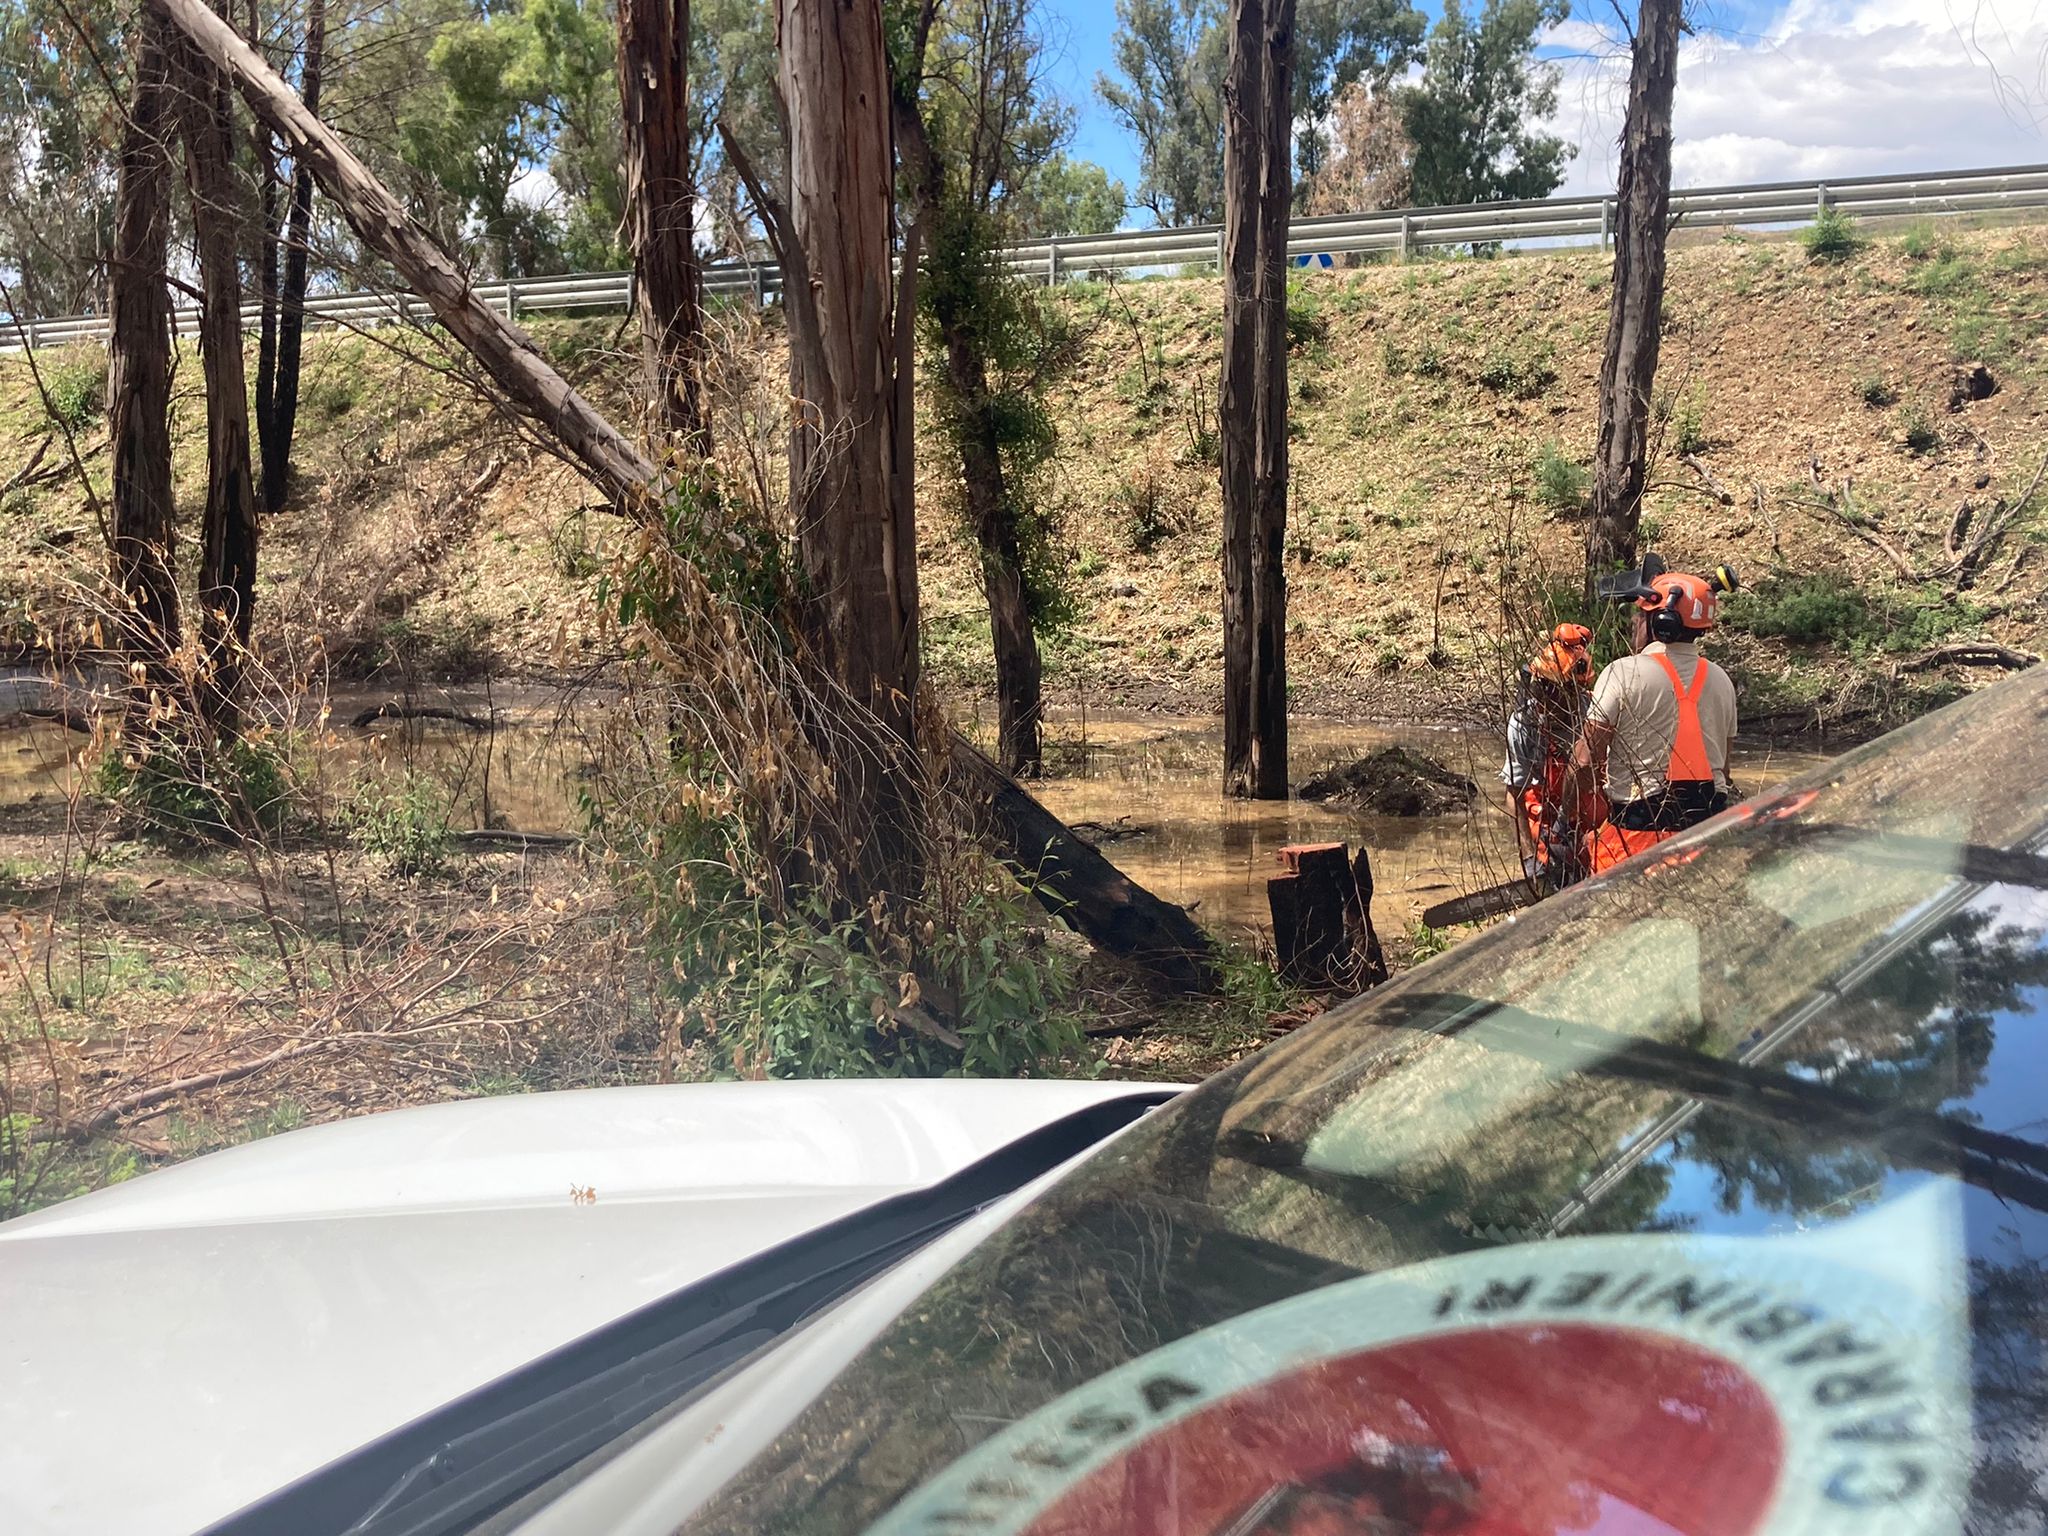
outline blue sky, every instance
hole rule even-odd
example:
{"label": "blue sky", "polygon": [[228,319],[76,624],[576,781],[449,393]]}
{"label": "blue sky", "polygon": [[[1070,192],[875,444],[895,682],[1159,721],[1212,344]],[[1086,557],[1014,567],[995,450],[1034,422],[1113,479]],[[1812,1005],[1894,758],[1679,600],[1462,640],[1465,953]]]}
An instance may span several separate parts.
{"label": "blue sky", "polygon": [[[1697,185],[2048,162],[2048,6],[2028,0],[1707,0],[1707,26],[1681,49],[1673,177],[1679,185]],[[1609,189],[1627,71],[1608,40],[1614,30],[1611,0],[1578,0],[1574,17],[1549,40],[1565,76],[1553,129],[1581,146],[1563,191]],[[1096,75],[1109,70],[1114,0],[1043,0],[1064,53],[1053,78],[1078,113],[1074,149],[1132,185],[1138,178],[1136,151],[1094,91]]]}

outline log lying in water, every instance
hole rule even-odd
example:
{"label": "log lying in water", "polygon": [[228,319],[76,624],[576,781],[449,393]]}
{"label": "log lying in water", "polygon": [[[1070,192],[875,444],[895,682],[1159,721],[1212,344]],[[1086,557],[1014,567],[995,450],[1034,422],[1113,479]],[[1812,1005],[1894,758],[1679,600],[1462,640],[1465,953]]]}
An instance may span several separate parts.
{"label": "log lying in water", "polygon": [[1099,948],[1138,964],[1176,992],[1205,993],[1220,985],[1214,942],[1185,909],[1163,900],[1124,876],[1102,854],[1079,838],[969,742],[955,733],[950,742],[951,766],[986,810],[998,841],[1008,850],[1007,859],[1044,907],[1069,922]]}
{"label": "log lying in water", "polygon": [[388,701],[358,712],[347,723],[353,729],[365,729],[381,721],[440,721],[454,723],[474,731],[491,731],[494,727],[493,720],[446,706],[407,705],[394,701]]}

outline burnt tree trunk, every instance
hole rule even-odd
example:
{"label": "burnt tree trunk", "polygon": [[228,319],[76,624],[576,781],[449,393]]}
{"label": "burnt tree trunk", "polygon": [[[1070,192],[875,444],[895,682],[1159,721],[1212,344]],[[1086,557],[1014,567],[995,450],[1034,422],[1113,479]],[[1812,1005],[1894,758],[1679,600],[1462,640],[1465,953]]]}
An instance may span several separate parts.
{"label": "burnt tree trunk", "polygon": [[620,510],[640,511],[658,489],[656,470],[642,453],[544,360],[523,331],[474,297],[465,274],[432,237],[411,220],[402,204],[318,118],[241,38],[200,0],[148,0],[156,11],[233,79],[251,107],[291,148],[295,159],[309,169],[367,247],[390,262],[414,293],[424,300],[450,335],[479,361],[517,409],[562,444]]}
{"label": "burnt tree trunk", "polygon": [[242,347],[239,229],[231,165],[232,119],[226,77],[182,39],[172,53],[172,77],[201,272],[202,303],[200,345],[205,380],[208,429],[208,487],[203,511],[198,628],[201,648],[198,707],[205,722],[222,738],[239,734],[242,671],[251,629],[258,538],[249,423],[249,406]]}
{"label": "burnt tree trunk", "polygon": [[914,896],[920,884],[925,788],[915,735],[919,624],[909,397],[910,293],[918,253],[906,241],[904,305],[899,313],[891,270],[895,169],[891,124],[892,86],[879,0],[778,0],[780,85],[789,116],[788,245],[803,252],[810,302],[790,311],[791,393],[796,405],[789,450],[793,522],[811,606],[807,640],[840,687],[881,725],[871,751],[847,750],[841,792],[872,815],[863,873],[874,889]]}
{"label": "burnt tree trunk", "polygon": [[[266,125],[251,115],[249,137],[256,169],[258,214],[255,227],[253,267],[257,280],[259,320],[257,361],[253,395],[257,445],[262,466],[262,484],[267,485],[274,428],[280,289],[277,189],[278,166],[276,137]],[[247,8],[248,42],[261,55],[261,18],[257,0],[250,0]]]}
{"label": "burnt tree trunk", "polygon": [[169,658],[179,642],[179,614],[175,575],[171,441],[168,416],[170,392],[169,309],[166,284],[169,161],[165,145],[167,80],[163,28],[151,17],[138,26],[132,89],[120,152],[108,304],[110,319],[107,396],[111,443],[111,576],[121,651],[141,670],[132,673],[139,714],[151,688],[169,689]]}
{"label": "burnt tree trunk", "polygon": [[1670,186],[1673,107],[1682,0],[1642,0],[1632,51],[1629,97],[1621,149],[1614,229],[1615,250],[1609,326],[1599,386],[1599,417],[1592,505],[1586,548],[1586,590],[1589,601],[1599,576],[1635,563],[1648,454],[1647,434],[1659,351]]}
{"label": "burnt tree trunk", "polygon": [[1295,0],[1232,0],[1226,93],[1225,338],[1220,401],[1223,511],[1224,787],[1227,794],[1264,799],[1285,798],[1288,793],[1284,551],[1288,482],[1286,313],[1286,242],[1291,193],[1291,104]]}
{"label": "burnt tree trunk", "polygon": [[701,339],[701,281],[695,246],[688,102],[689,0],[619,0],[619,76],[623,122],[625,213],[632,252],[645,377],[656,430],[675,436],[691,452],[702,453],[704,424],[697,368]]}
{"label": "burnt tree trunk", "polygon": [[998,762],[1007,774],[1034,776],[1042,772],[1042,662],[1025,588],[1019,530],[1007,490],[990,399],[986,362],[965,325],[950,328],[945,340],[950,385],[964,417],[959,435],[963,496],[980,557],[984,589],[990,613],[998,711]]}
{"label": "burnt tree trunk", "polygon": [[[266,513],[281,510],[286,499],[299,396],[314,177],[302,154],[293,155],[292,195],[284,235],[283,276],[279,304],[278,339],[271,414],[261,442],[262,476],[260,506]],[[307,113],[317,114],[322,86],[325,28],[325,0],[310,0],[301,73],[302,97]]]}

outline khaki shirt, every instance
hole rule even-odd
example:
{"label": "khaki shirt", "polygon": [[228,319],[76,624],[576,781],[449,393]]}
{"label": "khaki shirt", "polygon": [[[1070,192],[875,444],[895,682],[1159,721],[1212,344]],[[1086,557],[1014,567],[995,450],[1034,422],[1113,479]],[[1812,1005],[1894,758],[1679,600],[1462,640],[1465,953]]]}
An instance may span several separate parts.
{"label": "khaki shirt", "polygon": [[[1614,734],[1607,761],[1605,790],[1612,801],[1620,803],[1661,792],[1677,732],[1678,702],[1664,669],[1651,657],[1667,654],[1687,689],[1703,660],[1690,642],[1652,642],[1639,654],[1618,659],[1603,669],[1595,683],[1587,718],[1612,726]],[[1727,753],[1737,727],[1737,701],[1734,687],[1724,668],[1714,666],[1696,704],[1708,757],[1718,783],[1727,786]]]}

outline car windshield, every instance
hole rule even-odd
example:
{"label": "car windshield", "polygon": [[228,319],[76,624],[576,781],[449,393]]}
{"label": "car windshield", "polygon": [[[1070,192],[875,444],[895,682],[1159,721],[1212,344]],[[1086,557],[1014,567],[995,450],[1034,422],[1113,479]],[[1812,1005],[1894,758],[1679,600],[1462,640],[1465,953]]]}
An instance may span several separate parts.
{"label": "car windshield", "polygon": [[1085,1164],[969,1256],[908,1310],[686,1527],[686,1531],[1641,1532],[2039,1530],[2045,1520],[2048,1147],[2042,1146],[2042,1017],[2048,1005],[2048,806],[2037,759],[2048,687],[2030,678],[1990,691],[1669,844],[1656,862],[1552,900],[1283,1041],[1154,1116]]}

